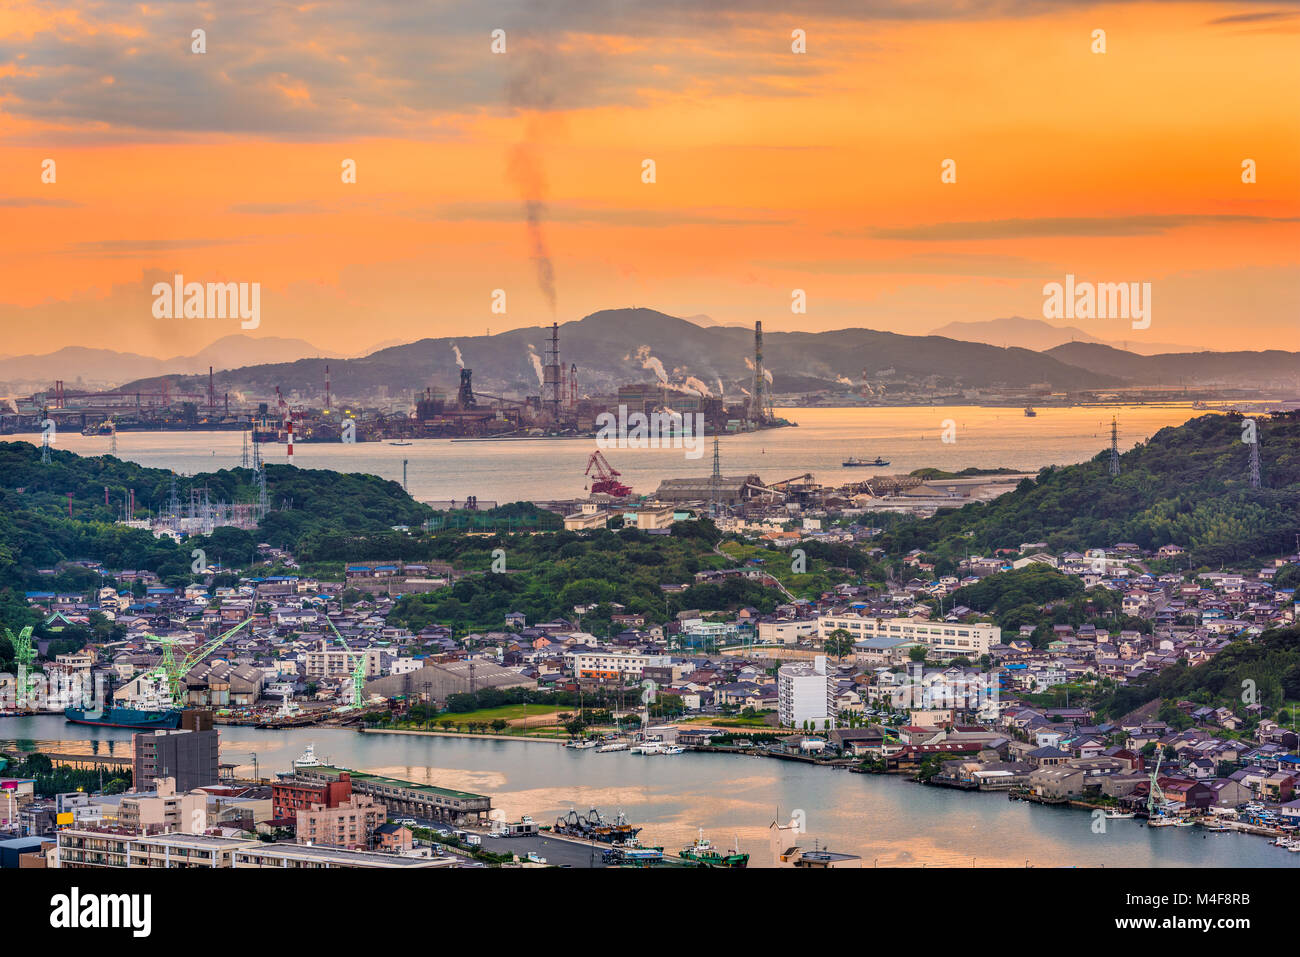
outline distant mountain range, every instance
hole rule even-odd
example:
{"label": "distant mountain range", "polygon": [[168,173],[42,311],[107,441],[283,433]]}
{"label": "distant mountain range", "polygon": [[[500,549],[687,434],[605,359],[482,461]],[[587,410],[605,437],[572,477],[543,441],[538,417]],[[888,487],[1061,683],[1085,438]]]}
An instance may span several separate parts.
{"label": "distant mountain range", "polygon": [[[1022,348],[1002,348],[932,336],[910,336],[864,329],[848,329],[818,333],[766,332],[765,365],[772,374],[774,391],[783,392],[855,385],[865,376],[869,382],[908,380],[942,390],[1049,383],[1060,389],[1103,388],[1123,384],[1117,376],[1079,369],[1045,354]],[[603,310],[559,327],[560,353],[564,366],[576,365],[580,392],[605,392],[627,382],[660,380],[715,395],[720,388],[732,396],[752,383],[753,328],[702,324],[643,308]],[[429,339],[381,350],[363,358],[330,361],[333,387],[338,395],[360,395],[385,385],[393,394],[434,385],[451,392],[458,381],[457,355],[472,369],[477,392],[513,394],[537,394],[549,329],[536,326],[492,335]],[[218,390],[266,395],[279,388],[309,397],[323,391],[324,360],[303,359],[293,362],[251,366],[217,374]],[[181,383],[181,388],[195,388],[199,382]]]}
{"label": "distant mountain range", "polygon": [[[950,335],[911,336],[858,328],[819,332],[765,332],[765,363],[775,392],[812,391],[887,383],[942,392],[1045,384],[1056,390],[1107,389],[1127,385],[1246,386],[1263,384],[1296,389],[1300,354],[1283,352],[1185,352],[1144,356],[1096,341],[1069,341],[1088,333],[1017,316],[981,323],[952,323],[937,331]],[[550,327],[531,327],[485,336],[431,338],[382,348],[359,358],[339,358],[302,340],[227,336],[195,356],[164,359],[73,347],[48,355],[0,359],[0,382],[37,382],[42,390],[58,375],[70,384],[80,375],[89,383],[108,381],[125,389],[150,389],[164,376],[183,391],[205,391],[207,367],[214,366],[217,391],[254,397],[270,396],[276,388],[310,398],[324,392],[324,365],[330,364],[333,391],[340,397],[368,395],[385,386],[394,397],[430,387],[453,393],[459,380],[458,359],[473,370],[475,390],[483,394],[537,394]],[[752,384],[753,327],[722,325],[701,314],[684,320],[647,308],[603,310],[558,327],[563,366],[576,365],[580,393],[608,393],[621,384],[659,380],[703,393],[735,395]],[[1042,348],[1009,347],[956,337],[976,334],[1036,344]]]}
{"label": "distant mountain range", "polygon": [[1049,349],[1042,353],[1075,367],[1122,377],[1130,382],[1156,385],[1217,386],[1239,387],[1277,382],[1289,383],[1294,390],[1300,371],[1300,353],[1277,350],[1220,352],[1197,352],[1142,356],[1102,344],[1075,342]]}
{"label": "distant mountain range", "polygon": [[[1099,343],[1112,345],[1076,327],[1058,327],[1042,320],[1013,316],[998,319],[979,321],[955,321],[932,331],[931,335],[1001,346],[1012,344],[1037,351],[1045,351],[1069,342]],[[1185,346],[1136,340],[1124,344],[1127,351],[1145,355],[1199,351]]]}
{"label": "distant mountain range", "polygon": [[218,339],[197,354],[163,359],[131,353],[72,346],[45,355],[28,355],[0,358],[0,382],[14,386],[25,383],[34,384],[38,390],[61,378],[69,388],[79,379],[89,387],[113,387],[133,380],[175,374],[206,374],[209,366],[219,369],[228,369],[240,366],[291,361],[307,356],[331,357],[331,353],[302,340],[276,337],[257,337],[235,334]]}

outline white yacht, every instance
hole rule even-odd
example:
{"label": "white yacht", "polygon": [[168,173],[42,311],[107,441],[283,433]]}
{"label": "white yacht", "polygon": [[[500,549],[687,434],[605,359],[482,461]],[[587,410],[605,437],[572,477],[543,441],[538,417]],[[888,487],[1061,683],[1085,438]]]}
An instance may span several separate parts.
{"label": "white yacht", "polygon": [[317,767],[321,766],[321,762],[317,759],[314,753],[314,743],[309,743],[300,757],[293,761],[293,769],[312,767]]}

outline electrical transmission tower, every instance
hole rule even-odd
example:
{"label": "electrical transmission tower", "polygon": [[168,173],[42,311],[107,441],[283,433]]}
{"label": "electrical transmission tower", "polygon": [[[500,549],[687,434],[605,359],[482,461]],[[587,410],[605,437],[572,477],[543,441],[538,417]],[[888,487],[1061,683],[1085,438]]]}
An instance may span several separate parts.
{"label": "electrical transmission tower", "polygon": [[1117,418],[1113,416],[1112,420],[1111,437],[1111,447],[1109,465],[1109,474],[1117,477],[1120,473],[1120,461],[1118,445]]}
{"label": "electrical transmission tower", "polygon": [[1258,428],[1256,428],[1254,436],[1254,441],[1250,443],[1249,474],[1250,488],[1257,489],[1261,488],[1260,456],[1260,438]]}
{"label": "electrical transmission tower", "polygon": [[713,466],[710,489],[710,518],[716,518],[720,504],[720,488],[722,480],[720,465],[720,449],[719,438],[715,435],[713,450]]}

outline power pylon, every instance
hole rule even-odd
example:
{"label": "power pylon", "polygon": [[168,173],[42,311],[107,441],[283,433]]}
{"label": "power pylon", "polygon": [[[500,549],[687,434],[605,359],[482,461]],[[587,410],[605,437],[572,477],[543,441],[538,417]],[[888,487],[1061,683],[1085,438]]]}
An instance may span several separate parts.
{"label": "power pylon", "polygon": [[1260,446],[1260,437],[1258,428],[1255,428],[1254,441],[1250,443],[1249,474],[1249,479],[1250,487],[1254,489],[1261,488],[1260,454],[1259,450]]}
{"label": "power pylon", "polygon": [[1120,473],[1120,461],[1118,445],[1117,418],[1113,416],[1112,420],[1111,437],[1111,447],[1109,465],[1109,474],[1117,477]]}

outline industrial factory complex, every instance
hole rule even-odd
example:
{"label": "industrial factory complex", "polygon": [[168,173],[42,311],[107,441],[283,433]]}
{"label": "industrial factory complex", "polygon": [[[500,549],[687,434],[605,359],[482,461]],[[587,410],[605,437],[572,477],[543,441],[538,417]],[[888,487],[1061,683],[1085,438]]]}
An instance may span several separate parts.
{"label": "industrial factory complex", "polygon": [[14,399],[0,415],[0,434],[43,432],[51,428],[109,437],[120,431],[214,430],[247,432],[251,443],[357,442],[421,438],[573,436],[596,433],[601,414],[636,413],[700,417],[709,434],[734,433],[789,424],[772,415],[769,375],[763,367],[761,323],[756,323],[752,386],[736,400],[664,381],[622,384],[609,394],[585,395],[580,392],[577,365],[562,363],[558,323],[551,324],[543,358],[536,356],[539,394],[511,396],[475,391],[472,372],[458,357],[459,380],[452,389],[446,382],[432,382],[404,397],[390,395],[386,387],[373,395],[340,396],[332,388],[328,363],[317,393],[284,395],[278,385],[265,395],[217,391],[213,368],[209,368],[205,392],[179,391],[175,376],[160,377],[108,392],[68,388],[61,379],[45,391]]}

